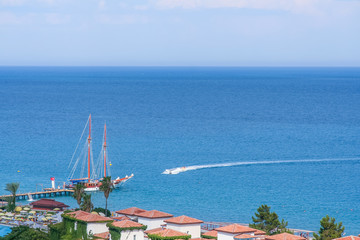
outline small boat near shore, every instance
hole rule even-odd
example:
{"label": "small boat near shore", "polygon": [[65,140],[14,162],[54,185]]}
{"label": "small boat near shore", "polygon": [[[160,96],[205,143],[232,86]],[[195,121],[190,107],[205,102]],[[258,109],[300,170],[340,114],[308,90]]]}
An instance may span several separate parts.
{"label": "small boat near shore", "polygon": [[[69,183],[65,184],[65,188],[72,189],[78,184],[83,184],[85,187],[85,191],[99,191],[103,177],[111,176],[110,170],[111,162],[108,161],[107,151],[106,134],[106,123],[104,129],[104,133],[103,144],[99,159],[95,166],[92,158],[91,137],[91,115],[90,115],[86,124],[82,136],[80,138],[79,143],[81,142],[85,130],[87,126],[89,130],[89,134],[86,140],[85,146],[80,153],[80,155],[75,162],[73,166],[70,174],[68,178]],[[118,177],[112,180],[113,187],[118,188],[124,184],[134,176],[134,174],[124,176],[123,178]],[[73,157],[69,165],[70,166],[77,151],[79,144],[78,145],[73,155]],[[79,172],[80,176],[79,178],[73,178],[74,174]],[[81,167],[80,172],[76,170],[78,170],[78,166],[81,161]],[[85,169],[87,165],[87,174],[85,177]],[[82,161],[79,159],[83,159]]]}
{"label": "small boat near shore", "polygon": [[179,168],[167,169],[161,174],[178,174],[182,172],[184,172],[188,170],[186,167],[177,167]]}

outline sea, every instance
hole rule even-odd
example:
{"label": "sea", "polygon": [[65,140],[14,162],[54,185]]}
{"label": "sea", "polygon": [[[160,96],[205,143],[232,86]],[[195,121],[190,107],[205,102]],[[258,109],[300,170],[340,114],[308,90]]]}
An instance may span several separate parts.
{"label": "sea", "polygon": [[[36,191],[51,186],[50,178],[55,176],[56,186],[62,186],[71,171],[70,163],[89,115],[92,114],[92,139],[93,159],[97,158],[101,150],[104,123],[107,123],[107,146],[112,178],[135,174],[123,187],[110,193],[108,203],[110,210],[118,210],[134,206],[148,210],[155,209],[177,215],[186,215],[206,221],[250,223],[258,207],[265,203],[293,228],[318,231],[320,227],[320,219],[328,215],[343,223],[347,235],[360,234],[360,68],[290,68],[188,67],[0,67],[0,194],[6,194],[5,183],[20,182],[20,192]],[[105,199],[102,192],[91,194],[95,206],[105,207]],[[163,170],[186,166],[192,169],[175,175],[162,174]],[[73,207],[77,207],[75,200],[68,196],[55,198]]]}

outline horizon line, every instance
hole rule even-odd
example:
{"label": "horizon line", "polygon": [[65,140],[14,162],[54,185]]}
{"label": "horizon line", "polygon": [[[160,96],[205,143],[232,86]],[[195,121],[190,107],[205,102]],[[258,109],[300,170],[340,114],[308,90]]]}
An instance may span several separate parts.
{"label": "horizon line", "polygon": [[173,68],[179,67],[196,68],[206,67],[223,68],[360,68],[360,65],[349,65],[345,66],[339,65],[331,66],[333,65],[317,65],[313,66],[305,65],[295,65],[291,66],[278,65],[274,66],[260,65],[253,65],[249,66],[243,65],[192,65],[0,65],[0,68],[9,67],[64,67],[135,67],[144,67],[144,68],[148,67],[150,68],[155,67],[168,68],[166,67]]}

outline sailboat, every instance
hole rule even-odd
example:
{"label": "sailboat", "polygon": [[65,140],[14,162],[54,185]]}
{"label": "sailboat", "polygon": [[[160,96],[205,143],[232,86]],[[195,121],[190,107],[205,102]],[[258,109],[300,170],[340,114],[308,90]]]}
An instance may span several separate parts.
{"label": "sailboat", "polygon": [[[84,129],[74,153],[69,166],[71,165],[78,149],[80,141],[83,139],[83,136],[87,126],[89,130],[89,134],[86,140],[85,146],[80,153],[79,156],[75,162],[71,171],[68,178],[69,183],[65,187],[70,189],[74,188],[76,184],[83,184],[85,187],[85,191],[98,191],[101,185],[101,181],[104,177],[111,176],[110,171],[111,162],[108,161],[107,154],[106,131],[106,122],[104,128],[104,136],[102,150],[100,154],[100,159],[95,167],[92,160],[91,133],[91,113],[90,115]],[[129,175],[122,178],[118,177],[116,179],[112,179],[112,183],[114,188],[118,188],[134,176],[134,174]],[[80,172],[78,170],[78,165],[83,157],[82,166]],[[76,173],[80,173],[80,178],[72,178]],[[87,164],[87,176],[84,174],[85,166]],[[87,157],[85,153],[85,152],[87,152]]]}

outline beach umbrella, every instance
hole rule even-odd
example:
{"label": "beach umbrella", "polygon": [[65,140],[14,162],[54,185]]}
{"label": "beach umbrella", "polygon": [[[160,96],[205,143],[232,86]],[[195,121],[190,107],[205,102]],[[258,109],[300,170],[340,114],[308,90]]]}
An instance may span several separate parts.
{"label": "beach umbrella", "polygon": [[28,216],[28,218],[32,218],[31,219],[35,217],[31,216]]}
{"label": "beach umbrella", "polygon": [[91,214],[93,214],[100,215],[96,212],[95,211],[91,212]]}
{"label": "beach umbrella", "polygon": [[35,223],[31,221],[25,221],[24,223],[27,225],[33,225]]}
{"label": "beach umbrella", "polygon": [[4,210],[0,208],[0,212],[2,212]]}
{"label": "beach umbrella", "polygon": [[60,211],[60,208],[55,208],[52,210],[56,211]]}
{"label": "beach umbrella", "polygon": [[6,214],[1,212],[0,215],[0,216],[4,216]]}
{"label": "beach umbrella", "polygon": [[16,212],[20,212],[22,209],[23,208],[19,206],[18,205],[15,209]]}
{"label": "beach umbrella", "polygon": [[105,217],[105,214],[101,212],[100,211],[99,215]]}
{"label": "beach umbrella", "polygon": [[36,211],[33,210],[28,213],[32,214],[36,214]]}
{"label": "beach umbrella", "polygon": [[49,213],[47,214],[45,215],[47,216],[51,216],[53,215]]}
{"label": "beach umbrella", "polygon": [[23,210],[27,211],[32,210],[28,207],[24,207]]}
{"label": "beach umbrella", "polygon": [[16,215],[15,216],[15,217],[20,218],[23,216],[19,214],[18,214]]}
{"label": "beach umbrella", "polygon": [[24,210],[20,211],[21,214],[27,214],[28,212]]}
{"label": "beach umbrella", "polygon": [[7,211],[6,216],[14,216],[14,213],[8,212]]}

